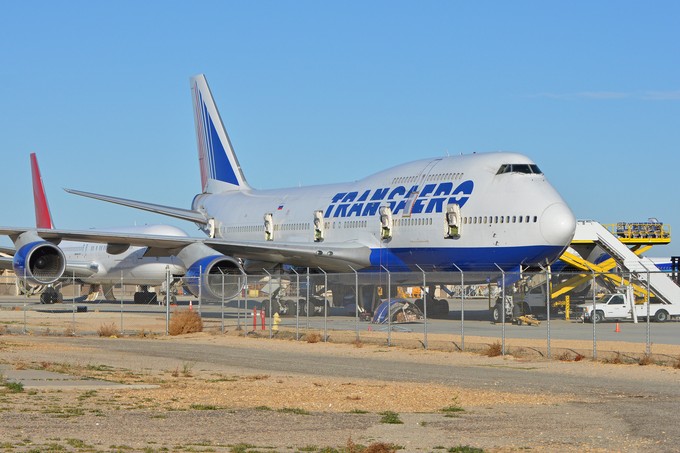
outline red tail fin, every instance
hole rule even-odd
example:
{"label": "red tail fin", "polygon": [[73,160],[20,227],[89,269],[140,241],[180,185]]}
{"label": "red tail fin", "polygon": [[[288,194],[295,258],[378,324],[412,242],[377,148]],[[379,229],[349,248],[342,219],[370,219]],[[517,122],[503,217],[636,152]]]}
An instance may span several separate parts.
{"label": "red tail fin", "polygon": [[35,210],[36,224],[37,228],[53,229],[54,227],[41,176],[35,152],[30,154],[32,177]]}

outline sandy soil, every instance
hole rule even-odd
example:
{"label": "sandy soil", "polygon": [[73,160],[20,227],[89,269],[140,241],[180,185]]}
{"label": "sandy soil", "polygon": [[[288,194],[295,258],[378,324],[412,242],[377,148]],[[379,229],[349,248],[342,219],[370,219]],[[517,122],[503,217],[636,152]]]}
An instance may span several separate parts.
{"label": "sandy soil", "polygon": [[[59,320],[50,319],[50,326],[31,326],[32,335],[0,335],[0,362],[16,369],[42,369],[117,382],[155,384],[159,388],[143,390],[27,390],[13,394],[9,388],[0,391],[0,445],[12,451],[339,451],[352,451],[351,445],[391,444],[401,451],[445,451],[464,444],[489,451],[605,451],[674,450],[667,445],[630,431],[630,426],[600,403],[609,396],[595,398],[565,391],[535,392],[530,389],[510,392],[502,388],[474,388],[435,383],[417,384],[377,379],[346,378],[271,371],[261,372],[202,362],[170,360],[149,355],[132,357],[94,348],[49,341],[51,336],[69,334],[70,314]],[[456,352],[456,341],[432,334],[429,351],[423,351],[419,336],[398,335],[395,347],[384,350],[384,333],[363,333],[361,342],[355,342],[354,333],[332,332],[330,344],[289,341],[239,336],[239,331],[218,334],[213,332],[168,338],[148,338],[149,342],[163,341],[169,348],[181,344],[199,348],[214,345],[280,352],[308,351],[363,360],[377,356],[415,362],[425,367],[436,365],[460,366],[559,369],[581,379],[604,379],[625,367],[625,374],[639,377],[640,381],[678,382],[679,373],[671,359],[680,355],[679,347],[668,346],[663,353],[668,359],[668,366],[610,365],[588,360],[573,362],[582,349],[586,354],[591,345],[572,342],[558,345],[568,362],[542,359],[544,343],[527,340],[508,340],[508,347],[517,355],[493,358],[470,352]],[[138,331],[136,338],[141,338],[165,319],[126,316],[127,329]],[[465,338],[468,348],[485,352],[497,339]],[[634,362],[639,345],[615,344],[610,350],[624,352],[623,358]],[[79,330],[96,332],[102,320],[92,315],[88,325],[78,325]],[[395,412],[402,424],[392,424],[381,421],[386,411]],[[280,332],[279,338],[291,338],[291,332]]]}

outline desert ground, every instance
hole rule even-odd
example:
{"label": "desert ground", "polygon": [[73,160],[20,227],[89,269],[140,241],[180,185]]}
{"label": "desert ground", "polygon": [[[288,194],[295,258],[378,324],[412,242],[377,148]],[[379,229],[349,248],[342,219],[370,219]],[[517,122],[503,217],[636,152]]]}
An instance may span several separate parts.
{"label": "desert ground", "polygon": [[[0,388],[0,446],[7,451],[496,451],[679,451],[680,377],[678,346],[654,345],[655,360],[640,360],[639,345],[610,344],[612,353],[595,361],[580,352],[590,349],[587,344],[556,344],[550,361],[533,340],[509,340],[507,356],[494,356],[495,339],[467,338],[468,351],[462,353],[448,337],[431,335],[431,347],[425,351],[417,339],[400,334],[389,348],[382,332],[364,333],[358,342],[351,332],[332,332],[327,343],[318,335],[307,334],[297,342],[289,331],[281,331],[271,340],[265,333],[245,335],[234,329],[173,336],[147,335],[149,318],[125,319],[132,334],[123,337],[80,334],[56,323],[48,330],[35,325],[25,334],[6,327],[0,337],[0,363],[4,386]],[[102,324],[95,316],[86,331],[95,333]],[[44,373],[34,380],[15,378],[23,373]]]}

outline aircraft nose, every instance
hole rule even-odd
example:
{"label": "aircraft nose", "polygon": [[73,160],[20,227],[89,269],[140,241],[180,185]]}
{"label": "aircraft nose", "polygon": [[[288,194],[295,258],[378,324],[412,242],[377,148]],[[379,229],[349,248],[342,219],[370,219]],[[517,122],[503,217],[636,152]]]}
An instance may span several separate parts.
{"label": "aircraft nose", "polygon": [[570,208],[564,202],[560,202],[549,205],[542,213],[540,219],[540,230],[543,237],[549,245],[567,246],[571,241],[575,232],[576,220]]}

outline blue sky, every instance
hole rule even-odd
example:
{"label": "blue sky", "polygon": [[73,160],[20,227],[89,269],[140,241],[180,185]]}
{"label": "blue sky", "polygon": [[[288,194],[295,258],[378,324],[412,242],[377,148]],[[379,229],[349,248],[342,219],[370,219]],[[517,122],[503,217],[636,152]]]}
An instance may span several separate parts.
{"label": "blue sky", "polygon": [[[166,222],[165,218],[66,194],[62,186],[187,208],[200,188],[189,84],[189,76],[205,72],[248,181],[257,189],[353,180],[401,162],[438,155],[501,150],[524,152],[536,161],[578,216],[607,223],[657,218],[680,230],[676,179],[680,162],[680,2],[598,1],[439,2],[363,1],[330,3],[314,1],[182,2],[159,1],[73,2],[3,2],[0,23],[0,143],[3,159],[3,191],[7,200],[0,224],[11,226],[34,225],[28,153],[37,152],[56,225],[61,228],[77,229]],[[651,255],[680,255],[680,236],[672,245],[653,249]],[[196,235],[195,226],[184,222],[170,222]]]}

